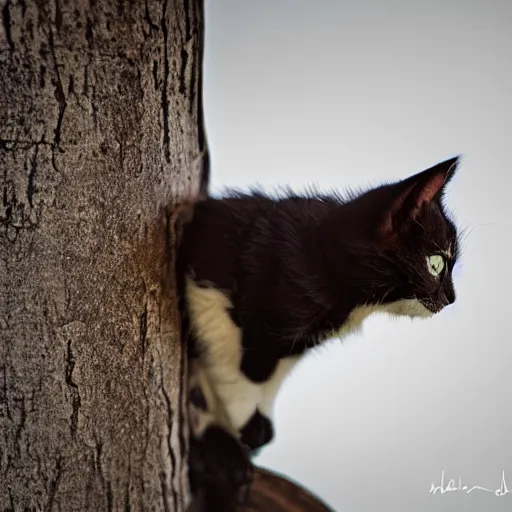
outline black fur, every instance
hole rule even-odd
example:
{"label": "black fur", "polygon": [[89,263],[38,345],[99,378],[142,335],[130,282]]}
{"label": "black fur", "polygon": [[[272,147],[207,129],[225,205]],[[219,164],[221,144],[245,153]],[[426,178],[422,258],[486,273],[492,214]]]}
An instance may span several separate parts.
{"label": "black fur", "polygon": [[[308,197],[292,195],[275,198],[257,192],[250,194],[235,193],[223,199],[210,198],[196,204],[192,222],[185,227],[180,253],[182,272],[191,272],[196,281],[210,283],[230,296],[234,306],[233,317],[243,330],[244,357],[242,367],[245,374],[256,383],[268,380],[280,358],[300,353],[324,340],[327,334],[343,325],[353,308],[366,303],[387,303],[418,296],[434,313],[456,299],[450,273],[458,253],[457,232],[442,205],[443,187],[433,200],[422,204],[418,212],[413,212],[426,181],[437,173],[445,174],[444,187],[454,174],[457,159],[452,159],[400,182],[375,188],[346,200],[338,196],[312,195]],[[426,271],[425,255],[438,252],[452,244],[452,256],[447,262],[448,267],[442,278],[440,290]],[[400,202],[401,195],[409,191],[404,201]]]}
{"label": "black fur", "polygon": [[207,428],[200,440],[191,436],[189,460],[191,493],[196,496],[200,497],[204,504],[203,509],[209,512],[234,512],[238,504],[243,503],[251,478],[253,467],[250,461],[248,449],[226,431],[218,426],[213,425]]}
{"label": "black fur", "polygon": [[202,411],[207,411],[207,403],[204,394],[200,387],[196,386],[191,388],[189,392],[189,397],[190,403],[198,409]]}
{"label": "black fur", "polygon": [[246,424],[241,430],[241,441],[253,451],[269,443],[273,439],[274,435],[273,425],[269,419],[257,410]]}
{"label": "black fur", "polygon": [[[443,207],[444,188],[455,172],[458,160],[454,158],[397,183],[388,184],[348,196],[312,194],[301,196],[288,193],[280,197],[272,197],[256,191],[248,194],[234,193],[221,199],[207,198],[196,203],[191,222],[183,228],[183,238],[178,255],[178,275],[182,283],[184,274],[191,276],[196,283],[212,286],[225,292],[232,302],[231,317],[241,329],[243,346],[242,371],[253,382],[263,382],[269,379],[281,358],[299,354],[325,340],[329,334],[343,326],[352,310],[366,304],[386,304],[405,299],[417,299],[434,314],[455,300],[451,272],[458,255],[457,230]],[[251,464],[241,444],[216,426],[201,440],[192,440],[192,452],[197,460],[203,458],[203,466],[196,461],[191,466],[194,482],[204,485],[212,503],[229,500],[228,494],[245,480]],[[271,422],[257,411],[241,431],[241,443],[254,450],[271,440],[273,431]],[[443,253],[447,265],[437,280],[427,272],[426,256]]]}

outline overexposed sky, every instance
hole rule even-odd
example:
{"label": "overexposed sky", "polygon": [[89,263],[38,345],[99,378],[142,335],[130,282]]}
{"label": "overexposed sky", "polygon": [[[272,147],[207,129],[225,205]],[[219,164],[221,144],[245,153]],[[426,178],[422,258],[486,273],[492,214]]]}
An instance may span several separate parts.
{"label": "overexposed sky", "polygon": [[308,357],[288,380],[277,401],[275,442],[264,450],[257,462],[294,477],[339,511],[361,512],[490,511],[512,510],[512,493],[501,497],[486,491],[429,494],[431,483],[439,484],[443,467],[447,479],[462,477],[463,485],[499,488],[503,470],[512,491],[512,342],[509,299],[512,288],[512,176],[509,153],[512,142],[512,1],[405,1],[206,0],[205,110],[212,163],[212,190],[217,193],[227,186],[245,187],[258,183],[269,190],[288,184],[299,190],[310,183],[324,189],[369,184],[406,177],[453,155],[463,154],[461,169],[449,185],[447,201],[461,227],[469,229],[456,275],[457,303],[433,319],[412,321],[376,317],[368,320],[362,333],[341,342],[334,340]]}

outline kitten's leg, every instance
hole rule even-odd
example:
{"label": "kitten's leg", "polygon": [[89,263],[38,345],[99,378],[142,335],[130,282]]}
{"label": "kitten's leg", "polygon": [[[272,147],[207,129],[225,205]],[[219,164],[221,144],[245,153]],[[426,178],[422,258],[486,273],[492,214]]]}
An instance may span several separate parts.
{"label": "kitten's leg", "polygon": [[237,505],[244,502],[252,471],[248,450],[235,438],[222,428],[216,425],[209,425],[200,438],[192,437],[190,445],[190,455],[189,459],[191,491],[195,494],[202,495],[205,505],[205,512],[233,512]]}
{"label": "kitten's leg", "polygon": [[[284,376],[277,352],[280,345],[277,340],[269,338],[266,332],[261,325],[247,327],[242,330],[238,316],[229,298],[221,291],[212,287],[199,285],[189,278],[186,284],[188,309],[193,327],[197,361],[203,377],[210,385],[201,387],[212,389],[212,396],[216,398],[220,405],[216,407],[215,415],[218,420],[218,411],[225,411],[227,418],[224,424],[235,431],[241,437],[241,441],[253,450],[267,444],[273,437],[273,428],[269,418],[274,397]],[[271,387],[270,397],[268,391]]]}
{"label": "kitten's leg", "polygon": [[274,438],[274,432],[273,425],[270,419],[264,415],[257,409],[256,411],[245,425],[240,430],[241,437],[240,438],[241,442],[248,446],[253,454],[260,448],[268,443]]}
{"label": "kitten's leg", "polygon": [[190,389],[189,393],[191,434],[189,460],[191,489],[194,495],[202,497],[205,512],[230,512],[235,509],[237,504],[243,502],[252,471],[248,450],[237,438],[230,428],[229,423],[209,385],[207,377],[201,370],[196,361],[192,361],[192,372],[190,378]]}
{"label": "kitten's leg", "polygon": [[[265,354],[267,344],[264,336],[258,336],[261,332],[250,333],[246,344],[245,335],[242,341],[242,330],[238,324],[231,301],[224,292],[213,287],[199,285],[189,277],[186,282],[186,294],[188,307],[198,362],[221,405],[220,409],[225,410],[229,419],[228,423],[237,432],[244,426],[254,413],[263,397],[261,386],[257,381],[270,376],[276,365],[277,361],[271,349]],[[251,364],[252,374],[258,375],[252,380],[245,375],[241,369],[243,358]],[[252,355],[246,356],[246,351]],[[255,343],[259,339],[261,344]]]}
{"label": "kitten's leg", "polygon": [[241,435],[241,440],[253,450],[261,447],[268,443],[272,440],[274,435],[273,418],[274,403],[284,381],[291,373],[302,356],[292,356],[280,359],[270,377],[263,383],[259,385],[261,392],[261,397],[259,401],[255,412],[244,426],[240,429]]}

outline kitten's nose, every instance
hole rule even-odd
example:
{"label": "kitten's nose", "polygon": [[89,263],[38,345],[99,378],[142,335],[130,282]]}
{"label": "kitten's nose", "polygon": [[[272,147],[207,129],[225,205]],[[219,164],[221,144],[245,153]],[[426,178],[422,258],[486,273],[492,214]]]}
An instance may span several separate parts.
{"label": "kitten's nose", "polygon": [[449,293],[446,292],[442,294],[443,307],[449,306],[455,302],[455,293]]}
{"label": "kitten's nose", "polygon": [[453,286],[450,282],[448,285],[445,285],[444,290],[443,299],[446,305],[454,304],[456,297],[455,291]]}
{"label": "kitten's nose", "polygon": [[455,301],[455,291],[454,289],[450,287],[449,289],[445,291],[445,295],[447,304],[453,304]]}

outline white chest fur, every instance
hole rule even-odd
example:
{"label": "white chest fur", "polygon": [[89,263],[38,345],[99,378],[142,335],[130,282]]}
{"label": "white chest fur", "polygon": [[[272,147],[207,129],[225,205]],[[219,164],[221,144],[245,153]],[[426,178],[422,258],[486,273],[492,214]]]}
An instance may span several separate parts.
{"label": "white chest fur", "polygon": [[[233,428],[237,430],[244,426],[257,409],[271,419],[275,399],[283,381],[299,360],[300,356],[285,358],[280,361],[274,373],[268,381],[258,385],[246,378],[241,371],[242,347],[241,331],[232,320],[228,312],[232,305],[228,297],[218,289],[211,287],[200,287],[189,278],[186,283],[186,296],[192,327],[198,342],[200,355],[196,367],[197,371],[204,372],[203,382],[208,382],[212,389],[208,391],[214,394],[223,406]],[[359,328],[364,320],[373,312],[382,311],[397,315],[416,316],[426,316],[426,309],[416,301],[401,301],[385,306],[362,306],[353,310],[343,327],[332,335],[342,337]]]}
{"label": "white chest fur", "polygon": [[240,369],[242,354],[241,330],[233,323],[227,310],[233,306],[226,295],[217,289],[198,286],[189,278],[186,284],[186,294],[191,322],[199,347],[200,354],[199,361],[200,370],[206,373],[207,379],[230,419],[233,427],[237,430],[244,426],[257,409],[271,419],[274,402],[278,391],[283,381],[299,360],[299,356],[282,359],[271,378],[264,383],[256,384],[245,377]]}

